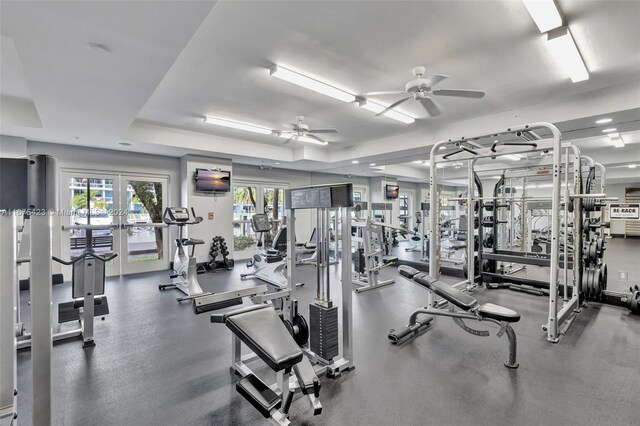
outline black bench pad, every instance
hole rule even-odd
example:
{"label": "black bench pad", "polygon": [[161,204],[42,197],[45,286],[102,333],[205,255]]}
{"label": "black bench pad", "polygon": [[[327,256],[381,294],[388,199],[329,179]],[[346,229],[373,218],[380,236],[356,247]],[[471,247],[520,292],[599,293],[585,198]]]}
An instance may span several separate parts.
{"label": "black bench pad", "polygon": [[295,374],[301,389],[302,393],[306,395],[314,393],[314,382],[318,382],[318,387],[319,385],[318,378],[314,369],[308,358],[304,357],[300,363],[296,364],[293,368]]}
{"label": "black bench pad", "polygon": [[412,279],[412,278],[420,273],[420,271],[414,268],[407,265],[402,265],[398,267],[399,274],[407,278]]}
{"label": "black bench pad", "polygon": [[279,409],[281,405],[282,400],[278,394],[277,394],[256,376],[252,374],[250,374],[236,383],[236,390],[256,408],[265,418],[269,418],[273,409]]}
{"label": "black bench pad", "polygon": [[392,263],[394,263],[398,261],[398,257],[396,256],[386,255],[382,257],[382,259],[383,263],[387,264]]}
{"label": "black bench pad", "polygon": [[302,360],[303,353],[285,327],[280,318],[272,307],[264,305],[264,308],[238,312],[237,314],[232,313],[227,316],[225,323],[230,330],[271,368],[275,371],[279,371],[290,368]]}
{"label": "black bench pad", "polygon": [[520,314],[510,309],[490,303],[487,303],[480,306],[477,311],[482,317],[493,319],[506,322],[513,323],[520,321]]}
{"label": "black bench pad", "polygon": [[436,280],[424,272],[413,277],[414,281],[428,288],[436,294],[457,306],[465,311],[469,310],[477,305],[477,300],[468,294],[451,286]]}

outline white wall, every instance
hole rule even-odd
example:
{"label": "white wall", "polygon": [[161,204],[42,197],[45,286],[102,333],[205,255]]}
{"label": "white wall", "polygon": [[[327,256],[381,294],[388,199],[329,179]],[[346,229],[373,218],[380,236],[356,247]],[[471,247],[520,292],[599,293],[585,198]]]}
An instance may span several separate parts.
{"label": "white wall", "polygon": [[[190,225],[184,237],[191,237],[204,240],[205,244],[196,246],[195,255],[198,263],[208,261],[211,241],[214,236],[223,236],[229,248],[233,248],[233,229],[232,225],[233,215],[233,197],[232,192],[224,193],[207,194],[195,191],[195,185],[193,178],[196,169],[214,169],[219,168],[226,171],[232,170],[232,162],[228,159],[194,156],[188,155],[180,158],[181,193],[180,206],[194,209],[197,215],[203,217],[203,221],[196,225]],[[211,219],[210,214],[214,215]],[[232,181],[234,177],[232,172]]]}
{"label": "white wall", "polygon": [[0,157],[9,158],[17,158],[25,156],[27,153],[27,141],[25,138],[2,135],[0,135]]}

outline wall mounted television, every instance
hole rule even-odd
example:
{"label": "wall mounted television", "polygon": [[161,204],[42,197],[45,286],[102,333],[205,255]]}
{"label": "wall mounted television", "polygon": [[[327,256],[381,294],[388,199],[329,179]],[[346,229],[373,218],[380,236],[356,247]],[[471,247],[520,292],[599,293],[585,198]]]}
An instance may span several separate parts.
{"label": "wall mounted television", "polygon": [[385,197],[390,200],[393,199],[397,199],[399,196],[399,186],[397,185],[391,185],[387,184],[385,188]]}
{"label": "wall mounted television", "polygon": [[231,192],[231,172],[229,171],[205,169],[196,169],[194,174],[195,190],[202,192]]}

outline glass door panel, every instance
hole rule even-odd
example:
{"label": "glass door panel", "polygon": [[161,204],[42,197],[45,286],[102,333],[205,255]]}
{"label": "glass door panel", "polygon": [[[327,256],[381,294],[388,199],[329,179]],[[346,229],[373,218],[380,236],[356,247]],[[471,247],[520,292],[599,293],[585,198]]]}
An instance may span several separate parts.
{"label": "glass door panel", "polygon": [[274,223],[270,234],[264,236],[264,241],[266,246],[270,246],[277,232],[279,225],[283,218],[284,214],[284,188],[270,187],[263,187],[263,210]]}
{"label": "glass door panel", "polygon": [[256,186],[243,185],[233,186],[233,206],[234,258],[239,259],[248,258],[252,255],[256,237],[251,227],[251,217],[257,212],[258,200],[258,191]]}
{"label": "glass door panel", "polygon": [[163,178],[149,177],[132,177],[122,176],[121,181],[121,194],[122,206],[120,214],[122,250],[123,274],[134,273],[167,269],[169,264],[167,255],[169,252],[167,226],[161,221],[165,205],[167,185],[167,180]]}
{"label": "glass door panel", "polygon": [[[97,253],[105,256],[114,253],[118,253],[118,234],[114,230],[118,225],[118,219],[115,214],[117,210],[117,183],[117,176],[86,174],[81,172],[77,173],[65,172],[62,178],[62,202],[68,209],[68,215],[63,216],[63,225],[69,227],[76,225],[102,225],[105,229],[92,230],[92,237],[90,244]],[[69,259],[77,256],[87,249],[87,231],[83,229],[67,229],[62,233],[63,258]],[[106,264],[106,275],[110,276],[119,274],[120,259],[117,257]]]}

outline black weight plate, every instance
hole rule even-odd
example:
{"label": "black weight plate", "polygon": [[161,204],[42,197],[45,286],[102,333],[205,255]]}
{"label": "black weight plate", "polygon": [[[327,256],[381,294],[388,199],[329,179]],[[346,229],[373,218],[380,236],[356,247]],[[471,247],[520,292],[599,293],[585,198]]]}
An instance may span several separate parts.
{"label": "black weight plate", "polygon": [[303,316],[298,314],[294,318],[294,327],[298,327],[298,333],[294,334],[294,339],[299,346],[306,344],[309,338],[309,328],[306,320]]}

